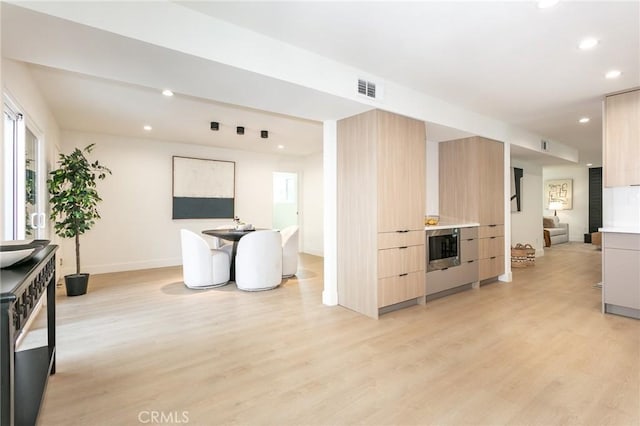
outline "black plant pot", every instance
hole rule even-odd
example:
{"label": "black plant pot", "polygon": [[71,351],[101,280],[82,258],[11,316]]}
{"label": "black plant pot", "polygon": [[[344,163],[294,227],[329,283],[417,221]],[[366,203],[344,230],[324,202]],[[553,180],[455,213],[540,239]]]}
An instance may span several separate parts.
{"label": "black plant pot", "polygon": [[89,278],[89,274],[85,273],[79,274],[65,275],[65,281],[67,296],[77,296],[86,294],[88,285]]}

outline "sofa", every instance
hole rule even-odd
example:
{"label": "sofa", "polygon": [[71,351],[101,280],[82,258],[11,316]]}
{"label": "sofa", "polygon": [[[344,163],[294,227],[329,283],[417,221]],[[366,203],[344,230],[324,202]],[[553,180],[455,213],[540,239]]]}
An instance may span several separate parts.
{"label": "sofa", "polygon": [[560,223],[558,216],[543,216],[543,224],[544,234],[548,234],[549,240],[544,242],[547,247],[548,245],[564,243],[569,241],[569,232],[567,223]]}

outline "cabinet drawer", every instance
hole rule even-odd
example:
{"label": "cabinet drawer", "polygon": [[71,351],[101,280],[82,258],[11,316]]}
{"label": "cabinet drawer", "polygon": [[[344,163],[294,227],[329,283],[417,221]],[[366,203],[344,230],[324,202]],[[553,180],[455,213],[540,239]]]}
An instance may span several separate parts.
{"label": "cabinet drawer", "polygon": [[484,280],[490,278],[495,277],[504,273],[504,256],[497,256],[492,258],[482,259],[479,260],[479,280]]}
{"label": "cabinet drawer", "polygon": [[472,260],[478,260],[478,240],[461,240],[460,243],[460,261],[464,263]]}
{"label": "cabinet drawer", "polygon": [[445,270],[432,271],[427,273],[425,283],[426,295],[430,295],[433,294],[462,285],[478,281],[478,261],[473,261],[464,263],[458,266],[449,268]]}
{"label": "cabinet drawer", "polygon": [[380,279],[378,281],[378,308],[391,305],[419,297],[424,296],[425,287],[424,283],[425,271],[419,271],[400,276],[396,276]]}
{"label": "cabinet drawer", "polygon": [[417,245],[425,245],[426,236],[424,230],[419,231],[399,232],[390,232],[378,233],[378,249],[385,249],[395,247],[399,247]]}
{"label": "cabinet drawer", "polygon": [[504,256],[504,237],[491,237],[489,238],[482,238],[478,240],[479,254],[479,259],[489,258],[496,256]]}
{"label": "cabinet drawer", "polygon": [[464,227],[460,228],[460,235],[461,239],[465,240],[466,239],[473,239],[478,238],[478,229],[477,225],[472,227]]}
{"label": "cabinet drawer", "polygon": [[392,248],[378,251],[378,278],[384,278],[410,272],[420,271],[424,272],[425,268],[425,245],[419,245],[417,246],[411,246],[404,248]]}
{"label": "cabinet drawer", "polygon": [[504,236],[504,225],[500,224],[501,225],[492,225],[482,226],[478,227],[478,238],[486,238],[500,236]]}
{"label": "cabinet drawer", "polygon": [[460,256],[461,262],[466,262],[472,260],[477,260],[479,255],[479,248],[478,244],[479,240],[477,239],[465,240],[463,239],[460,243]]}
{"label": "cabinet drawer", "polygon": [[640,234],[619,233],[615,233],[605,232],[603,235],[603,248],[611,248],[631,250],[640,250]]}

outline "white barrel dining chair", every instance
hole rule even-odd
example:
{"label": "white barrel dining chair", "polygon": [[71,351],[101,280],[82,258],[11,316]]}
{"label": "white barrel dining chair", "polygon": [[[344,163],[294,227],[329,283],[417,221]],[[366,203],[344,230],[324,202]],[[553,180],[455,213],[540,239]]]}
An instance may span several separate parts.
{"label": "white barrel dining chair", "polygon": [[250,233],[242,237],[238,243],[235,260],[235,279],[238,289],[248,291],[257,291],[273,289],[281,284],[282,278],[282,255],[281,238],[279,232],[274,230],[259,230]]}
{"label": "white barrel dining chair", "polygon": [[298,244],[299,226],[293,225],[283,229],[280,231],[282,243],[283,261],[283,270],[282,274],[283,278],[288,278],[293,276],[297,273],[298,263]]}
{"label": "white barrel dining chair", "polygon": [[185,286],[194,289],[199,289],[217,287],[225,285],[229,282],[230,274],[230,258],[227,252],[223,250],[211,249],[209,245],[205,239],[199,235],[187,229],[181,229],[181,243],[183,266],[183,278]]}

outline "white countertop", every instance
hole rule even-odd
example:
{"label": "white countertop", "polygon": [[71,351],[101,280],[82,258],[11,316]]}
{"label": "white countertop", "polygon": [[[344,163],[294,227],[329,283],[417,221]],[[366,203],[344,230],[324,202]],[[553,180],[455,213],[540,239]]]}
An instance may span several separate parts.
{"label": "white countertop", "polygon": [[461,223],[463,224],[457,223],[439,223],[438,225],[426,226],[425,225],[425,230],[434,230],[443,229],[456,228],[471,227],[475,227],[479,226],[479,223]]}
{"label": "white countertop", "polygon": [[623,233],[640,234],[640,226],[627,226],[623,227],[607,227],[599,228],[600,233],[601,232],[616,233]]}

